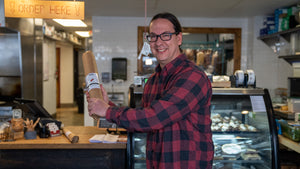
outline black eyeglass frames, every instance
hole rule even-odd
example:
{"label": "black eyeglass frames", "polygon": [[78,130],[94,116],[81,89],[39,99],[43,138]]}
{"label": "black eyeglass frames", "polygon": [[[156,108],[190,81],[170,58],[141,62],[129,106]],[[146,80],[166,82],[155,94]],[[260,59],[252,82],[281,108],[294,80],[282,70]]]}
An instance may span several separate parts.
{"label": "black eyeglass frames", "polygon": [[146,37],[148,42],[156,42],[158,39],[159,36],[162,41],[167,41],[171,40],[173,34],[179,35],[178,34],[178,32],[173,32],[175,33],[163,33],[159,35],[153,34],[147,35]]}

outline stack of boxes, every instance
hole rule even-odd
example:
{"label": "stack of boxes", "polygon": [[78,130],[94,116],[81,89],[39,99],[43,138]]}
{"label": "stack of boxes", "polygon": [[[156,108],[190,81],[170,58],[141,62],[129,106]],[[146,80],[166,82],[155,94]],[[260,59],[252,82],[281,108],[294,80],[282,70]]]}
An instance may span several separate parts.
{"label": "stack of boxes", "polygon": [[281,31],[287,30],[296,26],[295,23],[295,18],[294,16],[298,11],[299,10],[297,6],[291,6],[293,7],[276,9],[274,13],[274,16],[268,16],[264,19],[263,26],[260,30],[260,36],[271,34]]}
{"label": "stack of boxes", "polygon": [[261,36],[274,33],[276,32],[276,28],[275,19],[273,16],[269,16],[265,18],[264,19],[263,23],[263,27],[264,28],[260,29],[260,36]]}

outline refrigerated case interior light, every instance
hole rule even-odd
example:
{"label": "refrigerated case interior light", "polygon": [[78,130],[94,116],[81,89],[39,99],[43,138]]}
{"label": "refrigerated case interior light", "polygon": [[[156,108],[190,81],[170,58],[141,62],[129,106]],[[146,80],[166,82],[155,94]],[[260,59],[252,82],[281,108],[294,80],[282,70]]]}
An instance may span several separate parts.
{"label": "refrigerated case interior light", "polygon": [[54,21],[65,27],[87,27],[87,26],[82,20],[68,19],[53,19]]}
{"label": "refrigerated case interior light", "polygon": [[250,112],[248,111],[242,111],[241,114],[248,114]]}
{"label": "refrigerated case interior light", "polygon": [[76,34],[82,37],[90,37],[91,36],[90,31],[75,31]]}

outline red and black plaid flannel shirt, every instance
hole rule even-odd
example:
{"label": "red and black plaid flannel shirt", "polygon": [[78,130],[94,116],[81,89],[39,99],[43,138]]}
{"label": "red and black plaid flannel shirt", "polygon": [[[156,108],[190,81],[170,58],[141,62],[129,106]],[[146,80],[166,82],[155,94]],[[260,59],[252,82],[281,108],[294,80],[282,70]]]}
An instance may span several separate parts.
{"label": "red and black plaid flannel shirt", "polygon": [[115,123],[121,127],[128,129],[128,131],[148,132],[146,151],[148,169],[205,169],[212,168],[212,163],[214,152],[211,129],[210,108],[210,102],[212,94],[211,84],[205,73],[201,70],[193,63],[187,60],[186,55],[180,55],[162,69],[158,66],[155,73],[149,79],[145,86],[143,95],[142,108],[133,109],[126,107],[110,107],[107,112],[106,116],[107,120]]}

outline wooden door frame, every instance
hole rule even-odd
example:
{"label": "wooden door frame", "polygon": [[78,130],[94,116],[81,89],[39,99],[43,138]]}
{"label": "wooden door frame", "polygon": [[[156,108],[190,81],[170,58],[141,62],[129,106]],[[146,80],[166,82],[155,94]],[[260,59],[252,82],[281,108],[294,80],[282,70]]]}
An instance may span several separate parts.
{"label": "wooden door frame", "polygon": [[56,107],[60,107],[61,106],[60,103],[60,52],[61,52],[60,48],[56,48]]}
{"label": "wooden door frame", "polygon": [[[234,43],[233,41],[234,51],[233,55],[234,63],[234,72],[241,69],[241,28],[216,28],[198,27],[183,27],[182,30],[183,33],[199,33],[212,34],[219,33],[234,34]],[[143,32],[147,32],[149,31],[148,27],[140,26],[138,26],[138,41],[137,52],[138,50],[137,56],[138,56],[143,46]],[[137,61],[137,71],[139,75],[141,71],[142,73],[142,63],[143,65],[142,59],[141,59]]]}

